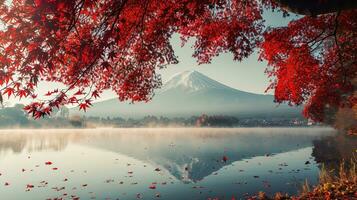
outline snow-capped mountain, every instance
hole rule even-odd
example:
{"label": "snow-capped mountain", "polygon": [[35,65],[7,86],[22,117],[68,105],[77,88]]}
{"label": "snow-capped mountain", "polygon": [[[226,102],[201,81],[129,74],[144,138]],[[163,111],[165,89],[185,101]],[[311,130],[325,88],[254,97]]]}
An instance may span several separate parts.
{"label": "snow-capped mountain", "polygon": [[220,83],[204,75],[203,74],[193,70],[194,71],[187,71],[174,75],[163,87],[159,92],[163,92],[171,90],[178,90],[176,89],[182,90],[186,92],[195,92],[204,89],[232,89],[227,86]]}
{"label": "snow-capped mountain", "polygon": [[125,102],[120,102],[116,99],[107,100],[93,104],[93,107],[86,113],[71,111],[76,113],[83,114],[87,116],[114,117],[125,117],[138,118],[150,115],[172,117],[184,117],[195,116],[203,114],[216,115],[228,115],[241,117],[266,116],[277,116],[281,117],[292,116],[300,116],[300,109],[290,107],[286,105],[278,105],[273,102],[274,99],[272,95],[264,95],[251,93],[242,91],[229,87],[214,80],[197,71],[186,71],[174,76],[158,90],[152,100],[147,103],[138,103],[132,104]]}

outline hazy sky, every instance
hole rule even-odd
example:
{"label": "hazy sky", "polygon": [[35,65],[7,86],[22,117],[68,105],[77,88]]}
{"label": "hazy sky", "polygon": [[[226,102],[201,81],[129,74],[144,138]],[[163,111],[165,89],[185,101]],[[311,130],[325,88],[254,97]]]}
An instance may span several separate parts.
{"label": "hazy sky", "polygon": [[[180,46],[181,42],[178,35],[174,35],[171,42],[174,48],[175,52],[179,59],[179,64],[175,65],[171,65],[166,68],[159,71],[162,76],[162,79],[164,83],[176,74],[188,70],[196,70],[228,86],[241,90],[256,93],[263,94],[269,83],[264,71],[267,63],[258,61],[258,52],[252,54],[249,58],[245,59],[241,62],[233,61],[233,57],[230,53],[222,54],[220,56],[213,59],[211,64],[198,65],[195,58],[192,57],[193,52],[192,45],[194,41],[190,41],[183,47]],[[284,26],[294,17],[284,18],[282,17],[282,13],[272,12],[267,11],[264,15],[264,19],[266,20],[266,25],[271,26]],[[44,84],[40,84],[38,90],[43,94],[49,90],[55,88],[56,84],[50,84],[46,83]],[[105,92],[100,100],[103,100],[116,97],[112,92]],[[11,106],[19,101],[11,99],[7,101]],[[22,103],[27,103],[27,100],[22,100]],[[272,91],[269,92],[271,95]]]}

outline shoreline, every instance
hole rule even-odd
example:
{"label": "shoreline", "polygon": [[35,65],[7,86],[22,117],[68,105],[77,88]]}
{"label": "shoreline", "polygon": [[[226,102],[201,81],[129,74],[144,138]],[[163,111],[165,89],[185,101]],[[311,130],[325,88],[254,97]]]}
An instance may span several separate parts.
{"label": "shoreline", "polygon": [[179,126],[177,127],[173,126],[171,127],[167,126],[169,127],[95,127],[75,128],[71,127],[67,128],[62,128],[46,127],[42,128],[32,127],[22,127],[4,128],[0,128],[0,131],[17,130],[91,130],[112,129],[116,129],[120,130],[125,129],[212,129],[264,129],[326,129],[337,130],[332,127],[328,126],[265,126],[267,127],[261,126],[231,127],[194,127],[196,126],[189,127],[191,126],[183,127]]}
{"label": "shoreline", "polygon": [[[193,134],[251,134],[254,130],[254,134],[271,135],[291,134],[310,135],[321,135],[321,132],[326,132],[326,136],[332,136],[338,134],[338,130],[334,129],[331,127],[231,127],[187,127],[146,127],[124,128],[110,128],[100,127],[96,128],[52,128],[32,129],[30,128],[0,129],[0,135],[13,134],[128,134],[132,133],[139,134],[187,134],[187,130]],[[316,130],[316,133],[312,132],[306,132],[302,130]]]}

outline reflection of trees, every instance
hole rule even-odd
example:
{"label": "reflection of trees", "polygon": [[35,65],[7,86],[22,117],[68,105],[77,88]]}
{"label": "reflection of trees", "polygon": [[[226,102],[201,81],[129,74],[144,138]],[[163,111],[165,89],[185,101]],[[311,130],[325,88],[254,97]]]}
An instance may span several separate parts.
{"label": "reflection of trees", "polygon": [[46,150],[60,151],[66,148],[70,135],[63,135],[65,134],[55,136],[50,134],[15,134],[9,133],[11,134],[0,134],[0,155],[3,155],[4,152],[11,151],[15,153],[20,153],[24,151],[31,152],[41,151]]}
{"label": "reflection of trees", "polygon": [[22,151],[26,145],[26,139],[20,138],[17,140],[7,140],[2,137],[0,137],[1,138],[0,143],[0,152],[2,152],[10,150],[16,153],[18,153],[22,152]]}
{"label": "reflection of trees", "polygon": [[348,136],[341,134],[338,135],[327,137],[320,140],[314,140],[313,143],[314,147],[313,149],[312,156],[314,156],[317,163],[324,164],[326,168],[330,170],[334,169],[338,169],[338,167],[342,160],[345,160],[347,164],[351,159],[357,159],[357,136]]}

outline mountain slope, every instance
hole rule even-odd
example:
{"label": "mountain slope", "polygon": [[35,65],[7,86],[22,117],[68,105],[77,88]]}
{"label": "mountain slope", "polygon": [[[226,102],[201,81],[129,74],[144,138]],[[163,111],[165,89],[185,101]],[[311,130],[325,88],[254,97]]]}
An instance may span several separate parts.
{"label": "mountain slope", "polygon": [[269,116],[279,117],[296,116],[300,116],[300,110],[283,105],[279,106],[273,102],[274,99],[272,95],[263,95],[245,92],[226,86],[196,71],[187,71],[176,75],[169,80],[156,94],[151,102],[131,104],[123,102],[119,102],[117,99],[113,99],[97,103],[84,115],[88,116],[113,117],[117,116],[137,118],[150,115],[173,117],[188,117],[194,115],[208,114],[227,115],[246,117]]}

